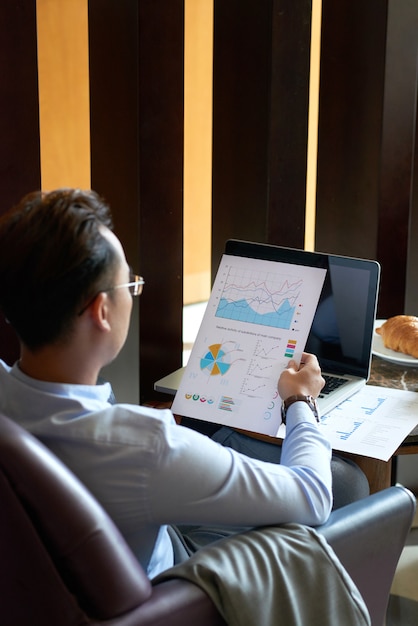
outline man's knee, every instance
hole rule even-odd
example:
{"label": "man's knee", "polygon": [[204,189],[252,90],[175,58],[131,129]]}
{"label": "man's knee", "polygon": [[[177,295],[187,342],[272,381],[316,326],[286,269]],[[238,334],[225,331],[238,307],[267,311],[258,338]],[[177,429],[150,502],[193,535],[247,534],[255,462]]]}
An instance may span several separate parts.
{"label": "man's knee", "polygon": [[331,466],[333,481],[333,489],[334,501],[333,508],[336,509],[355,501],[364,498],[368,496],[370,492],[368,480],[364,473],[353,461],[334,455],[332,456]]}

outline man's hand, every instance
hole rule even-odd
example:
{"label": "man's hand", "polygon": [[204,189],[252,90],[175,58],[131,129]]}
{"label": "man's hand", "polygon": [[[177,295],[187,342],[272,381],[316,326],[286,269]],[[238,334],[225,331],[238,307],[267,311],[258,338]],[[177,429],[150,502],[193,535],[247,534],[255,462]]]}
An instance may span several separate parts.
{"label": "man's hand", "polygon": [[308,353],[303,353],[299,368],[295,361],[291,360],[287,369],[282,372],[278,382],[278,391],[283,401],[293,395],[310,395],[316,398],[319,394],[325,383],[323,379],[317,358],[313,355]]}

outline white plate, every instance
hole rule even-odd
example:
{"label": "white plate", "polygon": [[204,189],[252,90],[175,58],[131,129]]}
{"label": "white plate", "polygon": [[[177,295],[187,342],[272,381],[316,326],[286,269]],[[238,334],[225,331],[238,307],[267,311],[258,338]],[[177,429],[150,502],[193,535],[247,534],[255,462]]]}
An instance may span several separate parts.
{"label": "white plate", "polygon": [[391,362],[411,366],[418,366],[418,359],[408,355],[386,348],[380,335],[376,333],[375,329],[381,326],[387,320],[383,319],[376,319],[374,325],[374,329],[372,343],[372,354],[373,354]]}

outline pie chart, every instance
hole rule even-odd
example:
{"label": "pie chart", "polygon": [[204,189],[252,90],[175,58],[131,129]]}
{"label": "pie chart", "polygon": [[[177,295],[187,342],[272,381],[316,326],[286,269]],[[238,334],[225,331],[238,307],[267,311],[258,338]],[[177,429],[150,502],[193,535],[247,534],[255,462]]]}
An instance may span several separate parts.
{"label": "pie chart", "polygon": [[229,361],[227,353],[222,348],[222,344],[213,344],[208,347],[208,351],[202,359],[201,357],[200,368],[211,376],[221,375],[225,375],[229,369],[231,365]]}

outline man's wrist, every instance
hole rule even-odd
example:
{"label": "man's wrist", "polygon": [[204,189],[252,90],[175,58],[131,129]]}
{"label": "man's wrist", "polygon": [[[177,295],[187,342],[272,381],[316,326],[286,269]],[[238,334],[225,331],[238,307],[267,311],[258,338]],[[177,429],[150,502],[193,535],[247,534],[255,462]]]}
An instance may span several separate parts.
{"label": "man's wrist", "polygon": [[319,413],[316,401],[314,397],[310,395],[294,394],[285,399],[282,403],[281,411],[282,421],[285,425],[286,423],[287,412],[290,406],[296,402],[305,402],[309,407],[314,415],[317,422],[319,422]]}

